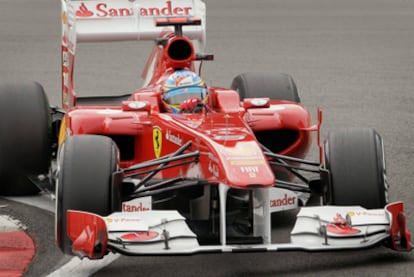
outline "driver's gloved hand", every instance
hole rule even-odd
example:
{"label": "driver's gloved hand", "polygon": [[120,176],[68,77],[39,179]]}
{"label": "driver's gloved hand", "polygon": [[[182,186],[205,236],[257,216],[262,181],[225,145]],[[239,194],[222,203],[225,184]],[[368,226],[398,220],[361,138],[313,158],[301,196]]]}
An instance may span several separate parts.
{"label": "driver's gloved hand", "polygon": [[199,108],[199,107],[202,102],[203,101],[199,98],[197,97],[193,97],[186,100],[180,104],[180,108],[181,112],[195,112],[196,109]]}

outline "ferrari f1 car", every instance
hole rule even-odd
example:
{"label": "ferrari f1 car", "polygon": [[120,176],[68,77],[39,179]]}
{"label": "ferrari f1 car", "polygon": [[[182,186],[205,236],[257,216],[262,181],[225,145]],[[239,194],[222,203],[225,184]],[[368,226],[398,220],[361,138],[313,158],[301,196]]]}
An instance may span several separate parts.
{"label": "ferrari f1 car", "polygon": [[[40,84],[1,85],[0,118],[8,120],[1,122],[0,155],[9,159],[0,163],[3,194],[30,194],[49,187],[56,190],[56,243],[63,252],[93,259],[101,258],[110,252],[132,255],[173,255],[218,252],[235,252],[301,250],[313,251],[369,248],[383,244],[395,250],[412,250],[402,202],[389,203],[382,138],[375,130],[367,128],[348,128],[329,133],[324,143],[320,143],[321,109],[316,124],[312,124],[310,112],[301,104],[297,88],[291,76],[286,74],[244,73],[235,77],[229,88],[207,86],[205,100],[197,104],[197,110],[174,113],[166,109],[163,100],[163,84],[169,76],[178,70],[185,69],[199,74],[202,62],[213,59],[213,55],[204,53],[205,35],[205,4],[199,0],[87,0],[62,0],[62,108],[50,107]],[[79,97],[74,89],[74,65],[77,42],[135,40],[154,40],[155,44],[143,72],[144,85],[123,95]],[[272,213],[298,209],[296,222],[290,234],[291,242],[278,242],[272,235]],[[319,151],[319,161],[305,159],[315,134]],[[26,127],[12,132],[6,131],[23,121]],[[12,118],[5,116],[16,110],[25,111]]]}

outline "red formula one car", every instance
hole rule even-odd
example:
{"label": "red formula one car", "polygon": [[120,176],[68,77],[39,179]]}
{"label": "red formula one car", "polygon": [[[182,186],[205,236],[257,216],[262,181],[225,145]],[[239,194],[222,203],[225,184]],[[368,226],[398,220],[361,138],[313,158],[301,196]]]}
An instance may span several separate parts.
{"label": "red formula one car", "polygon": [[[312,124],[310,114],[301,103],[294,81],[288,74],[243,73],[235,77],[230,88],[204,86],[198,67],[205,60],[212,60],[214,55],[202,53],[205,37],[205,5],[201,0],[164,1],[139,1],[117,0],[80,1],[62,0],[62,109],[48,107],[47,99],[39,84],[1,86],[1,97],[21,98],[26,112],[18,117],[32,123],[27,129],[31,137],[30,149],[23,145],[17,150],[13,143],[26,133],[0,137],[0,154],[15,155],[9,164],[0,163],[0,176],[12,185],[0,188],[4,194],[29,194],[38,190],[27,181],[19,181],[16,176],[39,176],[51,180],[56,189],[56,241],[62,252],[92,259],[101,258],[110,251],[130,255],[173,255],[212,252],[245,252],[254,251],[359,249],[382,245],[398,250],[411,250],[411,244],[402,202],[388,203],[382,137],[373,129],[353,128],[331,132],[322,146],[320,140],[321,110],[316,124]],[[76,44],[85,41],[110,41],[150,39],[156,41],[143,73],[144,86],[123,96],[78,97],[74,90],[74,67]],[[290,242],[277,242],[272,236],[272,213],[299,208]],[[304,160],[316,133],[320,154],[319,161]],[[17,108],[4,106],[1,113]],[[40,178],[28,178],[39,185]],[[9,128],[3,122],[0,128]]]}

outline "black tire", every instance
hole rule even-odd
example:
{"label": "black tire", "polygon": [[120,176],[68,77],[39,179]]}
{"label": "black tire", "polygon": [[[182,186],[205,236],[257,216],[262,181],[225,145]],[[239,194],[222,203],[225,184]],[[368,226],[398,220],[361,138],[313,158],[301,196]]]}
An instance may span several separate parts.
{"label": "black tire", "polygon": [[347,128],[329,134],[324,146],[325,150],[325,166],[330,172],[330,185],[327,186],[324,195],[324,200],[325,204],[338,205],[359,205],[368,209],[376,209],[383,208],[387,203],[387,198],[388,187],[386,181],[386,172],[382,138],[375,130],[368,128]]}
{"label": "black tire", "polygon": [[238,75],[234,78],[230,87],[238,92],[242,101],[245,98],[268,97],[273,100],[285,100],[300,103],[300,97],[295,83],[293,79],[290,75],[286,74],[260,73],[256,72],[249,72]]}
{"label": "black tire", "polygon": [[56,241],[59,248],[66,254],[72,254],[72,243],[67,235],[66,228],[66,212],[68,209],[85,211],[105,216],[120,209],[113,207],[119,203],[113,203],[119,200],[116,189],[117,185],[113,181],[113,173],[117,170],[118,158],[118,151],[113,141],[109,138],[104,136],[89,135],[67,137],[59,152],[59,164],[56,207]]}
{"label": "black tire", "polygon": [[43,88],[41,85],[35,82],[15,84],[0,84],[0,181],[1,179],[0,192],[1,195],[29,195],[38,193],[39,189],[29,180],[30,176],[47,173],[50,162],[50,113],[48,100]]}

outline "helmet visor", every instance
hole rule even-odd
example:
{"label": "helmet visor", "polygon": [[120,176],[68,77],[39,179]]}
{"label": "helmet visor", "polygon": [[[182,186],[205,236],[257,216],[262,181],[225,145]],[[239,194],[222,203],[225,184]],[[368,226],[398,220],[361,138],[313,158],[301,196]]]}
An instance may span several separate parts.
{"label": "helmet visor", "polygon": [[205,99],[206,95],[206,89],[205,87],[195,86],[187,86],[185,87],[181,87],[169,90],[168,92],[164,92],[163,98],[166,103],[173,105],[178,105],[185,101],[186,100],[192,98],[197,97],[203,100]]}

